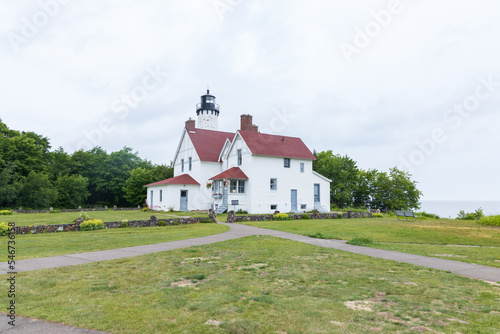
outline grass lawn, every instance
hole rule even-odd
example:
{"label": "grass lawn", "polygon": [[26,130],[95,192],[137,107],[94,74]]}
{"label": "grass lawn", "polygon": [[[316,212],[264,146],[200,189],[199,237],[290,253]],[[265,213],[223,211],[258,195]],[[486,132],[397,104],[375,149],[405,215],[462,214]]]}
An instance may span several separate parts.
{"label": "grass lawn", "polygon": [[[111,209],[107,211],[89,211],[87,212],[90,217],[96,219],[100,219],[106,222],[113,221],[120,221],[126,219],[130,221],[135,220],[148,220],[153,214],[159,219],[186,217],[208,217],[208,213],[188,212],[169,212],[161,213],[152,211],[144,212],[137,210],[133,210],[115,211]],[[15,222],[17,226],[61,224],[68,224],[73,223],[74,220],[80,216],[80,212],[63,212],[61,213],[24,213],[20,214],[16,213],[6,216],[0,216],[0,222]]]}
{"label": "grass lawn", "polygon": [[[95,251],[151,244],[187,239],[211,235],[225,232],[229,230],[227,226],[216,224],[188,224],[186,225],[155,227],[125,228],[109,229],[93,231],[81,231],[54,233],[46,233],[30,235],[16,235],[16,260],[44,257],[67,254]],[[7,237],[1,237],[0,241],[3,249],[7,250]],[[4,251],[0,259],[1,262],[7,261],[7,251]]]}
{"label": "grass lawn", "polygon": [[[356,237],[371,238],[374,242],[370,247],[392,250],[421,255],[437,257],[491,266],[500,267],[500,228],[481,225],[473,221],[464,221],[443,219],[437,220],[425,220],[414,222],[399,221],[394,218],[361,218],[357,219],[309,220],[281,221],[248,222],[244,224],[305,235],[311,235],[319,233],[330,239],[349,240]],[[464,246],[478,246],[476,247],[462,247]]]}
{"label": "grass lawn", "polygon": [[[253,236],[220,243],[146,255],[130,258],[17,274],[17,313],[21,315],[114,333],[359,333],[417,332],[430,331],[449,333],[498,333],[500,329],[500,287],[445,272],[388,261],[266,236]],[[1,293],[0,305],[7,305],[7,293]],[[5,283],[7,275],[0,278]]]}

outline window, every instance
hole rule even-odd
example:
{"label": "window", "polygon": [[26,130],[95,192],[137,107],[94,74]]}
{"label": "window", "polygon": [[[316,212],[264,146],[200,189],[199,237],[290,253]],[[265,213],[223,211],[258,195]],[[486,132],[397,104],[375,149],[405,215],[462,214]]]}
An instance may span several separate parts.
{"label": "window", "polygon": [[193,170],[192,169],[192,157],[189,157],[188,161],[189,167],[189,171]]}
{"label": "window", "polygon": [[300,173],[304,173],[304,163],[300,163]]}
{"label": "window", "polygon": [[184,159],[181,159],[181,172],[184,172]]}
{"label": "window", "polygon": [[230,183],[230,193],[244,193],[245,191],[245,180],[231,180]]}
{"label": "window", "polygon": [[162,202],[162,190],[160,190],[160,202]]}
{"label": "window", "polygon": [[284,168],[290,168],[290,158],[284,158]]}
{"label": "window", "polygon": [[238,149],[237,152],[238,166],[241,166],[242,164],[242,150],[240,149]]}
{"label": "window", "polygon": [[275,178],[271,178],[270,181],[270,190],[277,190],[277,179]]}
{"label": "window", "polygon": [[245,193],[245,180],[239,180],[238,189],[238,193]]}
{"label": "window", "polygon": [[212,184],[212,188],[213,194],[222,194],[223,190],[223,188],[222,181],[214,181]]}
{"label": "window", "polygon": [[301,210],[306,210],[307,208],[307,204],[301,204]]}
{"label": "window", "polygon": [[231,203],[231,205],[239,205],[239,200],[232,200]]}
{"label": "window", "polygon": [[270,207],[271,210],[277,210],[278,205],[276,204],[271,204]]}

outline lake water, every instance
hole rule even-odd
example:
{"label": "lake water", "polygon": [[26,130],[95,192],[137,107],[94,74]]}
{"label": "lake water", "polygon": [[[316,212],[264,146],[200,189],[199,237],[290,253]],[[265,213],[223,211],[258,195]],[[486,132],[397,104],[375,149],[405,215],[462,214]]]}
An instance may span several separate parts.
{"label": "lake water", "polygon": [[466,212],[473,212],[479,208],[482,208],[485,215],[500,215],[500,201],[430,201],[422,200],[422,203],[420,211],[424,211],[428,213],[433,213],[438,215],[442,218],[456,218],[460,210],[464,210]]}

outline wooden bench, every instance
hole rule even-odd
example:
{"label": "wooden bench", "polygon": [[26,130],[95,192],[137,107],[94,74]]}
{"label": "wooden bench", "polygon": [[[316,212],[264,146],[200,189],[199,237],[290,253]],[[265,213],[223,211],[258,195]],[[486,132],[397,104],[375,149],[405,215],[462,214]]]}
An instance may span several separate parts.
{"label": "wooden bench", "polygon": [[408,217],[413,217],[415,220],[416,222],[416,218],[419,216],[416,216],[414,212],[410,211],[406,211],[396,210],[395,212],[399,221],[399,217],[406,217],[406,221],[408,221]]}

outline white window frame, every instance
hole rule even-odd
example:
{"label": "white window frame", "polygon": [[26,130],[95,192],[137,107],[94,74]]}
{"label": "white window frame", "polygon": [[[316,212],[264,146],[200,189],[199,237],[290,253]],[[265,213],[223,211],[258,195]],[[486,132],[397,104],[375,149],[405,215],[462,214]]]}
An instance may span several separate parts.
{"label": "white window frame", "polygon": [[190,172],[192,169],[192,157],[189,157],[188,160],[188,168]]}
{"label": "white window frame", "polygon": [[184,159],[181,159],[181,171],[183,174],[184,170]]}
{"label": "white window frame", "polygon": [[305,164],[304,163],[300,163],[300,173],[304,173],[305,169]]}
{"label": "white window frame", "polygon": [[239,149],[237,151],[237,165],[240,166],[242,165],[242,151],[243,150]]}
{"label": "white window frame", "polygon": [[291,168],[291,159],[289,158],[284,158],[284,168]]}
{"label": "white window frame", "polygon": [[[273,191],[277,191],[278,189],[278,179],[276,178],[270,178],[270,190]],[[274,183],[273,181],[274,179]]]}

